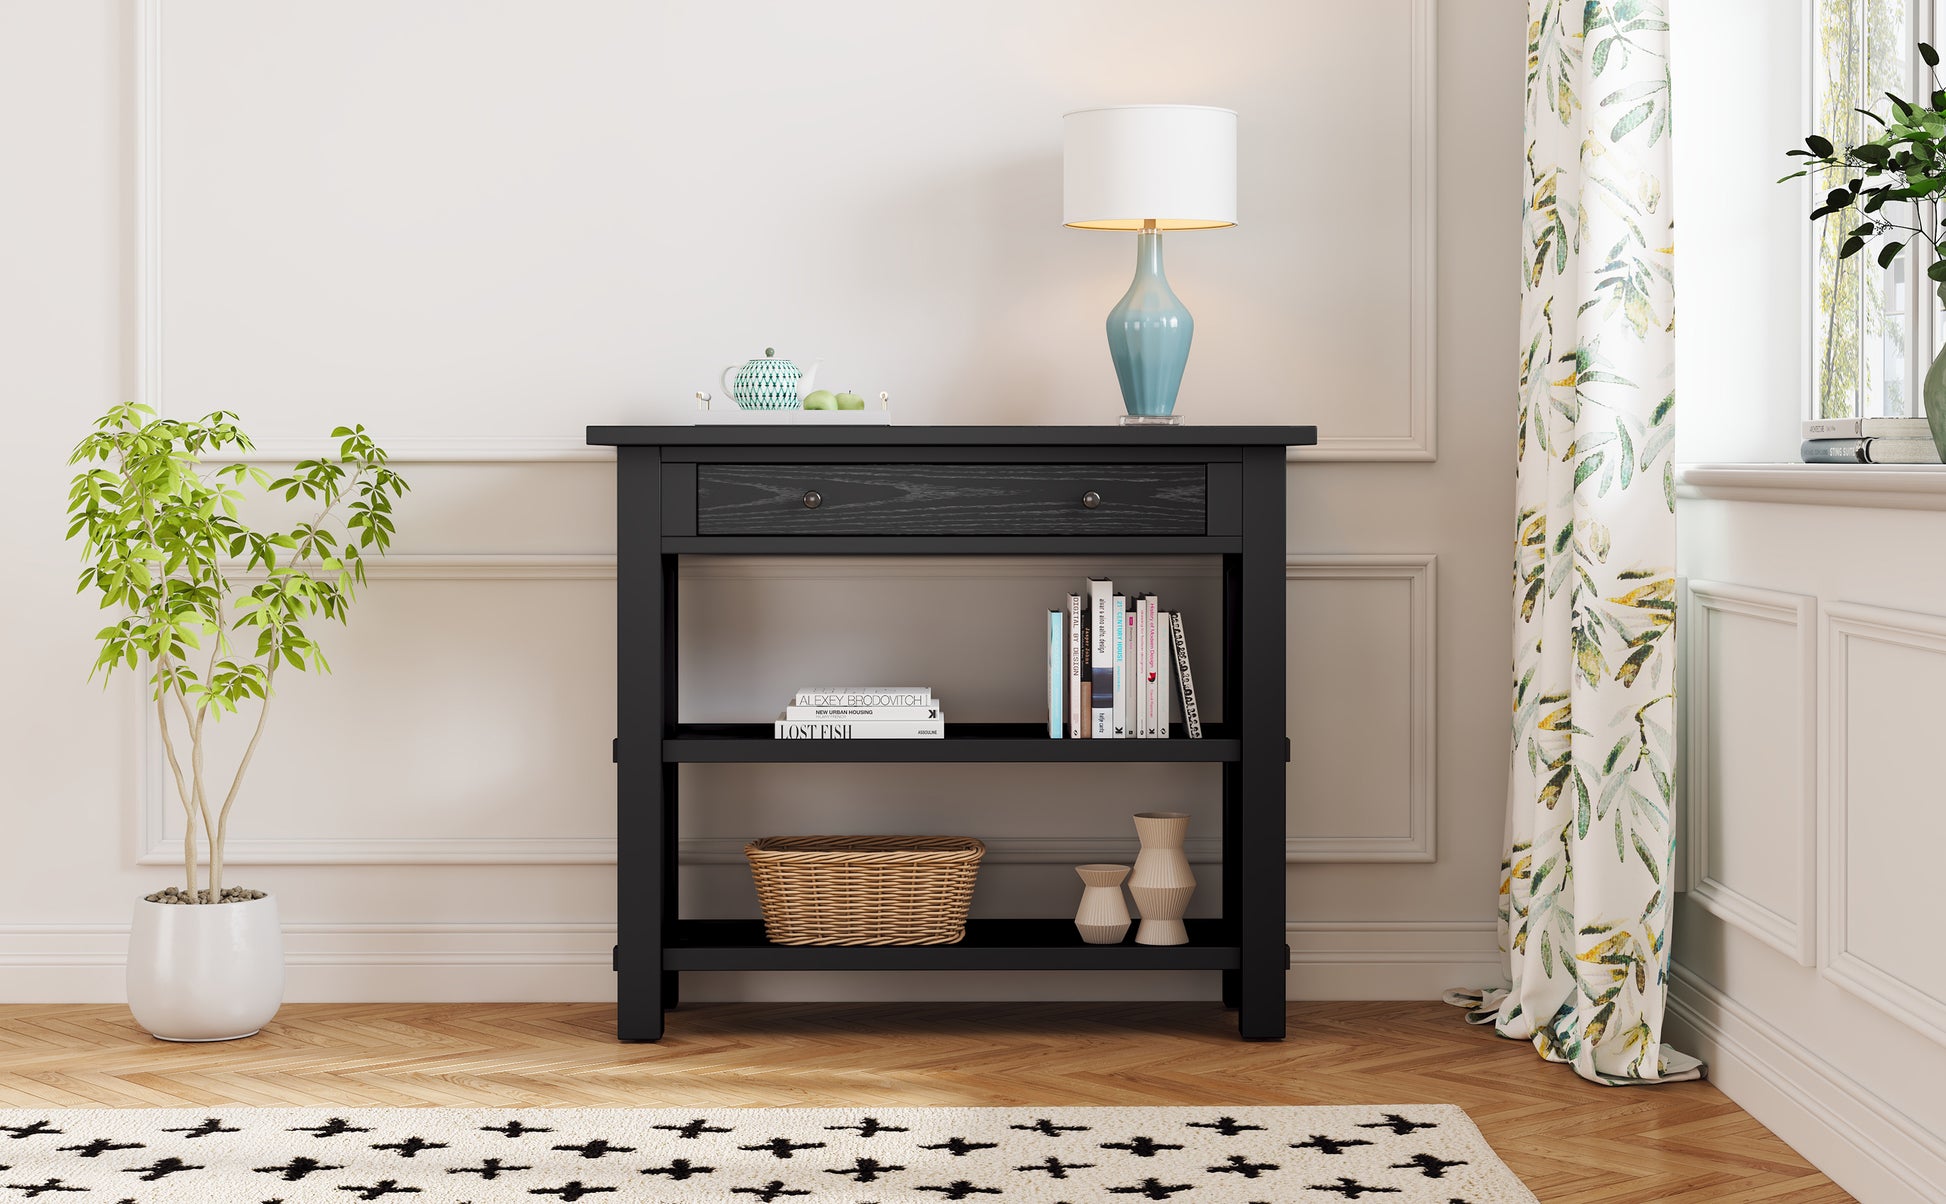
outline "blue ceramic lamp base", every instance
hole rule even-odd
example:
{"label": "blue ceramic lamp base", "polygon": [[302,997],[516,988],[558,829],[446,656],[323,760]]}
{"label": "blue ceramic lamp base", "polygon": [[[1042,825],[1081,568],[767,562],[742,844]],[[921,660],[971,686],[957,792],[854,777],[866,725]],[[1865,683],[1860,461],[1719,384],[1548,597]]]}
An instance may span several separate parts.
{"label": "blue ceramic lamp base", "polygon": [[1107,317],[1106,332],[1127,412],[1122,425],[1168,425],[1181,421],[1173,412],[1193,335],[1194,320],[1170,288],[1163,270],[1160,231],[1147,227],[1138,233],[1138,259],[1135,277],[1128,291]]}

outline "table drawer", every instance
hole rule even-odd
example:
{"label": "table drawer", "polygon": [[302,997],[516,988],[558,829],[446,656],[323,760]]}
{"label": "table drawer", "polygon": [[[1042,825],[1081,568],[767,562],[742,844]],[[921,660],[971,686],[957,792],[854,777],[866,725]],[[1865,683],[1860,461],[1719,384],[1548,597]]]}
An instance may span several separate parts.
{"label": "table drawer", "polygon": [[701,464],[696,467],[696,532],[701,535],[985,535],[994,534],[1203,535],[1206,529],[1208,484],[1205,464],[891,464]]}

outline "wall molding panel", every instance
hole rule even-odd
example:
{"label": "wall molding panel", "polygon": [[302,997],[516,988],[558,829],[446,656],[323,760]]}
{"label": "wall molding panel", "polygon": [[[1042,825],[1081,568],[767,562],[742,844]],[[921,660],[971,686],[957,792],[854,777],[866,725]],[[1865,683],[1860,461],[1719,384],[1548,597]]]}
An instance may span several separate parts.
{"label": "wall molding panel", "polygon": [[1287,861],[1349,863],[1392,862],[1430,862],[1436,860],[1437,760],[1436,715],[1437,555],[1429,553],[1377,553],[1333,555],[1286,555],[1286,582],[1319,580],[1394,581],[1404,584],[1409,593],[1408,646],[1409,727],[1406,735],[1409,781],[1404,813],[1405,836],[1290,837],[1287,841]]}
{"label": "wall molding panel", "polygon": [[[1687,633],[1684,716],[1686,764],[1683,777],[1688,894],[1706,910],[1807,967],[1816,965],[1817,852],[1816,848],[1818,680],[1816,605],[1815,597],[1711,581],[1688,581],[1684,616]],[[1709,874],[1711,796],[1709,788],[1713,734],[1710,723],[1710,615],[1738,616],[1784,627],[1795,638],[1798,701],[1792,737],[1779,741],[1785,749],[1795,744],[1796,795],[1780,802],[1796,839],[1794,915],[1784,915]]]}
{"label": "wall molding panel", "polygon": [[1946,617],[1835,601],[1825,606],[1824,624],[1826,653],[1825,779],[1821,878],[1824,883],[1820,921],[1824,977],[1934,1040],[1946,1044],[1946,1000],[1904,980],[1888,968],[1874,963],[1851,948],[1848,841],[1853,801],[1848,786],[1848,760],[1851,750],[1851,703],[1849,681],[1853,644],[1871,643],[1946,655]]}

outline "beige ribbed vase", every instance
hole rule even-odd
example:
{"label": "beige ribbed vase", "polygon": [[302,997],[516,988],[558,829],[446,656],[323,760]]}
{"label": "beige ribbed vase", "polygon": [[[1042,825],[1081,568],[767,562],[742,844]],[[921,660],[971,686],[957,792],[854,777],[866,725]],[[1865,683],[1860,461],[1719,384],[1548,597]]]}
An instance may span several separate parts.
{"label": "beige ribbed vase", "polygon": [[1074,922],[1083,941],[1094,944],[1115,944],[1123,940],[1132,921],[1122,894],[1121,885],[1130,872],[1129,866],[1111,864],[1086,864],[1075,867],[1085,886]]}
{"label": "beige ribbed vase", "polygon": [[1141,846],[1128,886],[1142,920],[1135,937],[1136,943],[1148,945],[1177,945],[1189,942],[1182,918],[1196,885],[1183,848],[1189,816],[1178,812],[1142,812],[1133,816]]}

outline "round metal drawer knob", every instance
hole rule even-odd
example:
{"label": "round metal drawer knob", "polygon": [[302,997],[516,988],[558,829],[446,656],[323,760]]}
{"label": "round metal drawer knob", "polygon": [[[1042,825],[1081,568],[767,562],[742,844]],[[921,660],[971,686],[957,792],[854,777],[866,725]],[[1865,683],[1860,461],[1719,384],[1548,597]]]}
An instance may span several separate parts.
{"label": "round metal drawer knob", "polygon": [[1098,492],[1091,490],[1083,494],[1081,500],[1082,504],[1085,508],[1092,509],[1098,508],[1102,501],[1101,496]]}
{"label": "round metal drawer knob", "polygon": [[807,491],[803,496],[803,505],[808,509],[816,509],[821,505],[822,499],[821,494],[815,491]]}

